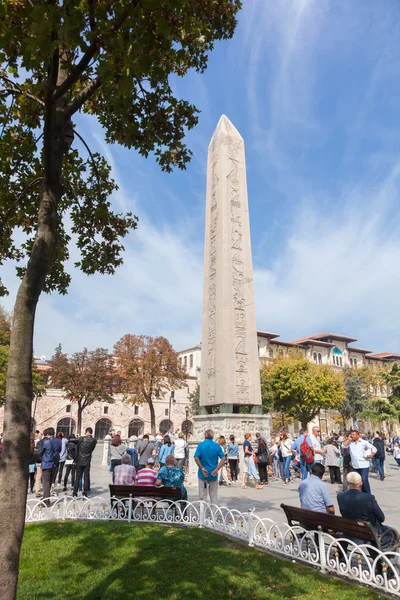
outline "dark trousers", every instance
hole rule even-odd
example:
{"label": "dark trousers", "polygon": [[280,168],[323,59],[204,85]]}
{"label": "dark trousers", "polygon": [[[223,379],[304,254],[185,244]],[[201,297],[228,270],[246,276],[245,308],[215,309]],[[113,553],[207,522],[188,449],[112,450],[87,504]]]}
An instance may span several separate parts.
{"label": "dark trousers", "polygon": [[89,480],[90,464],[88,465],[76,465],[76,473],[73,492],[73,495],[76,496],[78,492],[79,480],[82,475],[83,477],[83,492],[85,496],[88,492],[89,488]]}
{"label": "dark trousers", "polygon": [[114,471],[115,467],[121,465],[122,463],[121,459],[111,459],[110,463],[112,475],[112,480],[114,484]]}
{"label": "dark trousers", "polygon": [[374,456],[373,461],[380,477],[383,478],[384,476],[384,459],[375,457]]}
{"label": "dark trousers", "polygon": [[355,472],[359,473],[362,479],[362,492],[371,494],[370,484],[368,479],[369,469],[367,466],[366,468],[362,468],[354,469]]}
{"label": "dark trousers", "polygon": [[54,467],[53,465],[52,472],[51,481],[51,485],[54,485],[55,482],[57,477],[58,467],[60,465],[55,465]]}
{"label": "dark trousers", "polygon": [[311,475],[311,471],[313,463],[306,463],[302,457],[300,457],[300,467],[302,480],[308,479],[307,478],[310,473]]}
{"label": "dark trousers", "polygon": [[185,459],[186,458],[175,458],[175,466],[180,468],[182,469],[184,465]]}
{"label": "dark trousers", "polygon": [[347,475],[351,472],[353,471],[353,470],[352,466],[347,463],[346,465],[344,462],[343,467],[343,491],[348,491]]}
{"label": "dark trousers", "polygon": [[76,469],[76,465],[74,464],[68,464],[65,469],[64,486],[64,488],[67,487],[68,479],[71,472],[71,483],[72,489],[74,486]]}
{"label": "dark trousers", "polygon": [[237,481],[238,479],[238,462],[240,462],[236,459],[228,459],[231,476],[232,481]]}
{"label": "dark trousers", "polygon": [[43,497],[48,505],[49,504],[49,500],[51,487],[52,483],[52,475],[53,471],[53,468],[43,469],[42,472],[43,495]]}
{"label": "dark trousers", "polygon": [[65,461],[61,462],[60,462],[58,466],[58,484],[61,484],[63,471],[65,463]]}
{"label": "dark trousers", "polygon": [[340,467],[338,466],[329,466],[330,478],[331,484],[337,483],[341,484],[342,482],[341,478]]}
{"label": "dark trousers", "polygon": [[262,462],[258,462],[258,470],[260,478],[260,481],[261,483],[268,482],[267,463]]}
{"label": "dark trousers", "polygon": [[36,473],[35,472],[31,472],[30,471],[29,476],[30,491],[32,494],[34,490],[35,476]]}

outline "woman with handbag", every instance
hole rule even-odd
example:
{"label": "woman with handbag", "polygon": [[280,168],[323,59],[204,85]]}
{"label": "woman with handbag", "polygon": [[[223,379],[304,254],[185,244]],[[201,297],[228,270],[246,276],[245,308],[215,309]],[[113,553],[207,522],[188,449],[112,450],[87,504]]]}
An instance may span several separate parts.
{"label": "woman with handbag", "polygon": [[260,485],[263,486],[268,485],[268,474],[267,470],[269,453],[266,445],[264,440],[260,437],[258,440],[258,447],[256,452],[258,471],[260,479]]}
{"label": "woman with handbag", "polygon": [[289,484],[291,479],[290,464],[292,460],[292,448],[293,442],[287,435],[285,431],[280,434],[280,448],[281,454],[283,461],[283,480],[285,484]]}
{"label": "woman with handbag", "polygon": [[114,482],[114,470],[116,466],[122,464],[121,457],[125,453],[127,449],[127,445],[122,443],[121,436],[116,434],[112,439],[110,448],[111,454],[110,469],[112,473],[112,478]]}

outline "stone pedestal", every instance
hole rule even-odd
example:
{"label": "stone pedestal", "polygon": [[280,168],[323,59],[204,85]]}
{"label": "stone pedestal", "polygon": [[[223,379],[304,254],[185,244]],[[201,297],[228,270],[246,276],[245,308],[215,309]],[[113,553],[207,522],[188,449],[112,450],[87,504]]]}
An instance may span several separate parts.
{"label": "stone pedestal", "polygon": [[[204,434],[207,429],[213,429],[215,442],[221,434],[225,437],[227,442],[229,442],[229,436],[233,434],[240,447],[242,447],[245,433],[251,433],[254,441],[256,432],[259,432],[268,439],[270,438],[270,415],[219,413],[221,414],[201,415],[193,416],[194,424],[194,428],[192,437],[189,443],[189,474],[187,479],[189,485],[197,485],[197,473],[198,469],[194,459],[194,453],[199,443],[204,440]],[[243,452],[241,450],[240,457],[242,459]]]}

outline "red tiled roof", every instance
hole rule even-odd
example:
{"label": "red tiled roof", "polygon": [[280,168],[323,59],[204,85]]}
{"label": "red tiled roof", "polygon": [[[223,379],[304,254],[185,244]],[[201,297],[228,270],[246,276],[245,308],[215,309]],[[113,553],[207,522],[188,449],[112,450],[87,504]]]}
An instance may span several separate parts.
{"label": "red tiled roof", "polygon": [[383,352],[381,353],[377,353],[368,355],[367,358],[371,358],[382,359],[392,357],[396,358],[400,358],[400,354],[388,352]]}

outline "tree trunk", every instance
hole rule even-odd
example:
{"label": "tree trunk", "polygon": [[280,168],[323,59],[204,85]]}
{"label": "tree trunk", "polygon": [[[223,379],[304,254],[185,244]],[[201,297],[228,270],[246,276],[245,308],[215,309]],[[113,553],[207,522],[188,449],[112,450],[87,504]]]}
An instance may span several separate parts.
{"label": "tree trunk", "polygon": [[307,431],[308,421],[301,420],[300,423],[301,421],[301,428],[306,431]]}
{"label": "tree trunk", "polygon": [[77,435],[80,436],[81,436],[82,424],[82,418],[83,408],[85,408],[81,405],[81,401],[78,402],[77,422]]}
{"label": "tree trunk", "polygon": [[148,401],[150,411],[151,423],[151,433],[154,437],[156,434],[156,426],[155,411],[153,402],[151,396]]}
{"label": "tree trunk", "polygon": [[33,337],[36,306],[44,285],[46,276],[51,268],[56,241],[57,223],[57,206],[62,195],[61,179],[63,159],[72,141],[72,125],[70,120],[57,115],[54,107],[49,107],[45,115],[43,158],[44,173],[38,213],[38,228],[26,272],[18,291],[14,310],[8,364],[6,398],[4,417],[4,433],[2,458],[0,470],[0,537],[2,544],[2,566],[0,570],[0,600],[15,600],[17,591],[18,575],[20,551],[24,529],[29,457],[29,437],[31,422],[31,409],[33,397],[32,386],[32,371]]}

